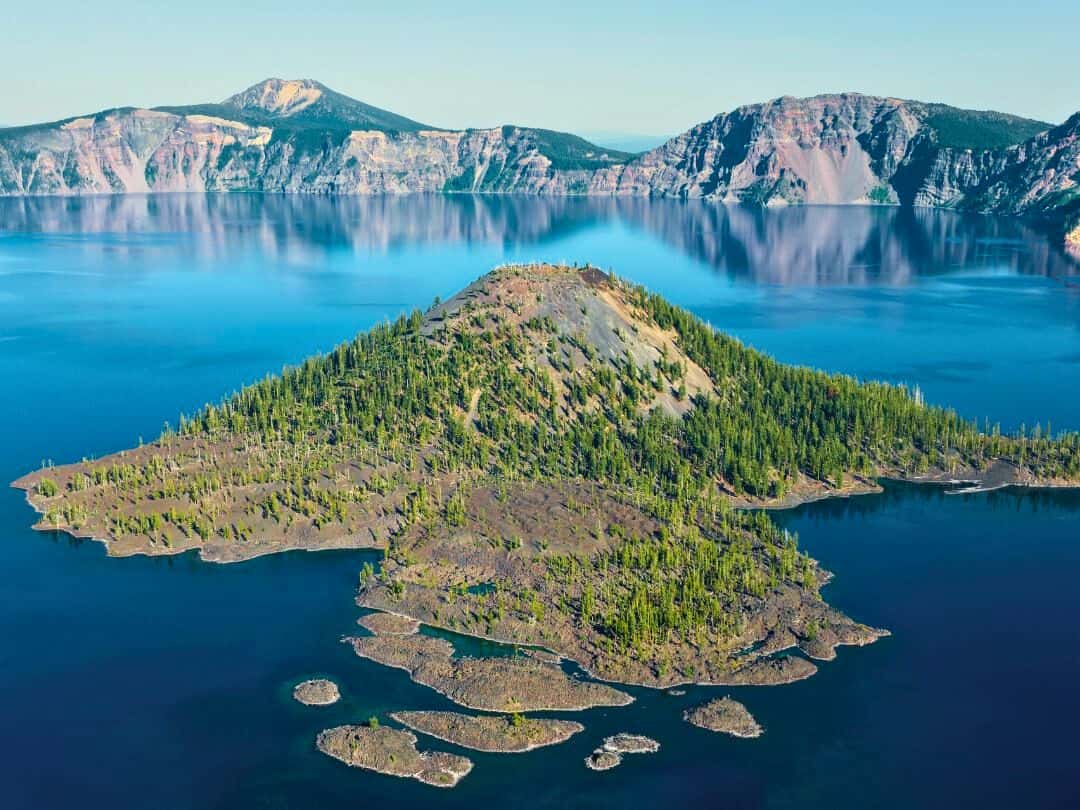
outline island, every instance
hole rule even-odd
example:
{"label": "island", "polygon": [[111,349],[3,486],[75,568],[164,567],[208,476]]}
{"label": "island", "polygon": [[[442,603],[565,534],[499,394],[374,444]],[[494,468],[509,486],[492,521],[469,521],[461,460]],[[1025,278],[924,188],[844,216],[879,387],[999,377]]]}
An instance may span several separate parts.
{"label": "island", "polygon": [[655,740],[645,736],[621,732],[605,739],[602,746],[605,750],[621,754],[654,753],[659,750],[660,744]]}
{"label": "island", "polygon": [[411,732],[375,725],[346,725],[325,730],[318,735],[316,742],[318,750],[349,765],[389,775],[416,779],[426,784],[446,788],[453,787],[472,770],[473,763],[465,757],[444,752],[421,752],[416,748],[417,738]]}
{"label": "island", "polygon": [[760,736],[764,731],[744,705],[726,696],[708,702],[684,712],[684,719],[692,724],[711,731],[725,733],[742,738],[755,738]]}
{"label": "island", "polygon": [[602,748],[598,748],[585,759],[586,767],[592,770],[601,771],[609,770],[621,764],[622,760],[622,756],[616,753],[607,751]]}
{"label": "island", "polygon": [[405,670],[415,682],[429,687],[461,706],[479,711],[514,712],[550,710],[577,711],[600,706],[624,706],[634,701],[631,696],[608,685],[571,677],[558,666],[538,660],[530,656],[476,658],[455,656],[454,646],[445,639],[424,635],[369,636],[347,639],[358,655],[384,665]]}
{"label": "island", "polygon": [[485,752],[510,753],[524,752],[564,742],[575,734],[584,730],[584,726],[577,722],[554,719],[527,718],[520,714],[504,715],[470,715],[447,711],[401,711],[390,713],[392,719],[413,730],[459,746]]}
{"label": "island", "polygon": [[621,764],[624,755],[629,754],[656,753],[660,747],[658,742],[646,736],[631,734],[623,732],[606,738],[601,745],[585,758],[585,763],[588,768],[599,771],[609,770]]}
{"label": "island", "polygon": [[298,702],[311,706],[325,706],[335,704],[340,698],[340,692],[338,687],[333,681],[326,679],[310,679],[298,683],[293,690],[293,696]]}
{"label": "island", "polygon": [[[870,644],[888,634],[832,608],[822,596],[830,577],[766,511],[813,499],[878,491],[880,477],[935,483],[954,481],[1031,486],[1075,486],[1080,477],[1080,436],[1038,429],[1011,435],[925,403],[917,390],[780,364],[650,292],[596,268],[533,264],[498,267],[447,300],[385,324],[179,420],[155,441],[99,459],[36,470],[15,482],[41,515],[35,528],[101,539],[110,555],[198,553],[207,561],[230,562],[288,550],[370,548],[382,555],[358,571],[357,604],[402,618],[364,618],[369,635],[348,640],[360,656],[394,667],[472,710],[508,712],[624,705],[631,700],[610,682],[669,688],[685,684],[776,685],[811,676],[841,646]],[[451,642],[412,631],[410,619],[427,627],[550,652],[607,684],[571,677],[558,665],[525,655],[480,659],[456,656]]]}

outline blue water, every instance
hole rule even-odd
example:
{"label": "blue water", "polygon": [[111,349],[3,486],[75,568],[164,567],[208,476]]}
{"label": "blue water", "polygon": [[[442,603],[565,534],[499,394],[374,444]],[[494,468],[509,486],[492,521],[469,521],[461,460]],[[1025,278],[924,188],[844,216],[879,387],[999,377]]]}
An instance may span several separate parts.
{"label": "blue water", "polygon": [[[511,801],[529,807],[705,806],[710,807],[1075,807],[1075,729],[1080,720],[1080,494],[1011,492],[949,497],[936,488],[890,486],[883,495],[809,505],[775,517],[800,533],[802,545],[838,575],[826,598],[862,621],[891,628],[895,636],[865,649],[847,649],[807,682],[779,688],[730,690],[767,726],[763,738],[746,742],[707,734],[680,721],[681,710],[711,692],[699,688],[680,698],[641,689],[632,708],[585,712],[587,731],[562,746],[509,758],[469,753],[477,768],[452,792],[345,768],[313,751],[313,736],[324,727],[402,708],[446,707],[445,701],[396,672],[358,659],[338,639],[356,626],[353,594],[363,552],[293,553],[231,566],[204,565],[195,558],[109,560],[99,545],[30,531],[34,516],[17,491],[0,489],[0,806],[17,808],[466,806]],[[812,208],[767,212],[668,202],[426,197],[360,200],[180,195],[113,199],[0,201],[0,480],[8,481],[45,460],[67,461],[128,446],[190,409],[389,317],[448,295],[497,262],[530,259],[589,261],[635,279],[782,360],[919,385],[928,399],[1004,424],[1080,429],[1080,294],[1075,265],[1037,232],[1013,220],[888,209]],[[603,736],[621,729],[649,733],[664,747],[603,775],[585,770],[581,760]],[[340,681],[345,700],[325,711],[301,707],[289,698],[289,684],[320,673]]]}

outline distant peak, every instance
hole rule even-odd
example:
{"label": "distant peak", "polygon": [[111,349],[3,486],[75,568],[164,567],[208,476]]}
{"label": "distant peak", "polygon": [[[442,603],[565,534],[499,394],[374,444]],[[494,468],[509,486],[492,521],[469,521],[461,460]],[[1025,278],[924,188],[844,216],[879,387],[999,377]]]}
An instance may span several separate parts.
{"label": "distant peak", "polygon": [[290,116],[307,108],[323,97],[326,88],[316,81],[309,79],[291,79],[269,78],[225,100],[225,104],[245,109],[257,109],[284,116]]}

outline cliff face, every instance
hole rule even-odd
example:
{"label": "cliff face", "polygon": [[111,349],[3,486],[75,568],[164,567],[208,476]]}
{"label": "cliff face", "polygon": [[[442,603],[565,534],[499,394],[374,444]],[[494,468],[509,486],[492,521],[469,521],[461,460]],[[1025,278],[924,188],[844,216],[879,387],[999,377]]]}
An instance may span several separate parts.
{"label": "cliff face", "polygon": [[[1009,212],[1050,211],[1080,198],[1080,112],[1062,126],[1039,132],[1040,123],[1001,114],[975,113],[916,102],[849,94],[800,99],[784,98],[763,104],[744,107],[697,126],[619,170],[602,171],[615,193],[666,195],[774,205],[796,203],[895,203]],[[1018,143],[1001,145],[1014,137]]]}
{"label": "cliff face", "polygon": [[86,194],[158,191],[257,191],[359,194],[456,191],[570,194],[588,192],[592,171],[631,156],[597,147],[573,136],[512,126],[467,131],[355,129],[249,114],[221,117],[232,110],[223,104],[189,111],[121,109],[47,125],[0,130],[0,195]]}
{"label": "cliff face", "polygon": [[930,104],[854,94],[779,99],[722,114],[639,156],[606,150],[570,135],[521,127],[453,131],[434,128],[342,96],[313,81],[266,81],[218,104],[184,108],[120,109],[46,125],[0,130],[0,193],[9,195],[238,190],[348,194],[464,191],[676,197],[775,205],[798,203],[895,203],[1006,212],[1070,213],[1080,204],[1080,112],[1058,127],[998,113],[979,113]]}

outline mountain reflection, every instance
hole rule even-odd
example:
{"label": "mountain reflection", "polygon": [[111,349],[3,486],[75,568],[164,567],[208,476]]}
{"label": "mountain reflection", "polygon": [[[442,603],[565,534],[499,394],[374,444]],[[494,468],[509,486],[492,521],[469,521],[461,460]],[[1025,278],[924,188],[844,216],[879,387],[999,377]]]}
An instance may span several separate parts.
{"label": "mountain reflection", "polygon": [[[154,243],[154,234],[183,234],[192,240],[186,249],[213,259],[249,249],[286,260],[315,261],[329,251],[383,252],[409,246],[463,243],[493,244],[508,247],[549,243],[576,232],[617,223],[646,234],[733,278],[781,286],[905,285],[916,277],[943,274],[982,265],[1016,273],[1060,277],[1075,274],[1078,264],[1039,231],[1021,220],[925,209],[805,206],[774,210],[691,201],[609,198],[447,195],[348,197],[241,194],[163,194],[67,198],[14,198],[0,200],[0,231],[52,235],[101,234],[111,238],[86,247],[117,252],[172,248]],[[604,257],[579,257],[602,264]]]}

